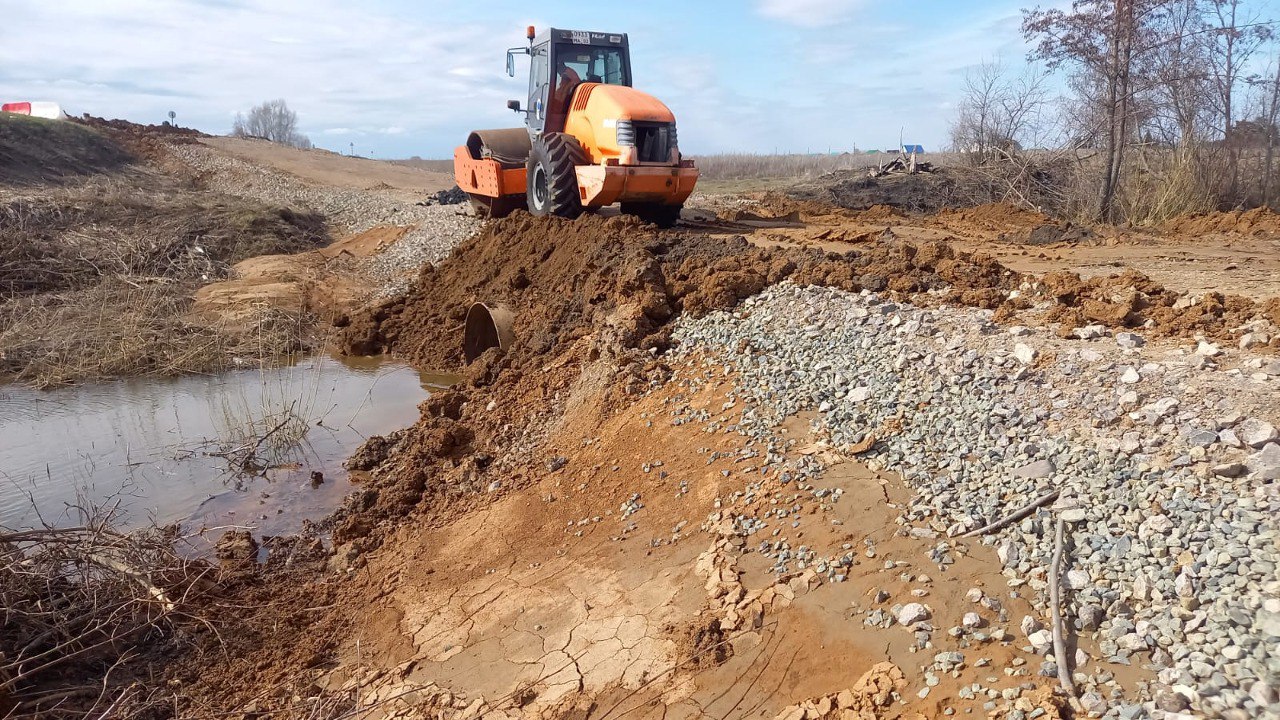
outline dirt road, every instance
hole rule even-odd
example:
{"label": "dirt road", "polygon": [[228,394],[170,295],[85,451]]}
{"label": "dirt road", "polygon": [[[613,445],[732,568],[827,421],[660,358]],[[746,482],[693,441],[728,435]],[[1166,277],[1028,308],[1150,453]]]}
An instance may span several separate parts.
{"label": "dirt road", "polygon": [[705,221],[697,226],[711,231],[744,234],[759,244],[785,244],[843,253],[890,237],[912,242],[941,241],[967,252],[988,254],[1015,271],[1038,275],[1062,270],[1088,277],[1104,276],[1132,269],[1145,274],[1162,285],[1180,292],[1238,294],[1259,300],[1280,296],[1280,217],[1256,213],[1221,213],[1179,221],[1157,229],[1071,228],[1039,214],[1005,206],[987,206],[928,215],[910,214],[882,205],[862,211],[815,208],[776,199],[777,195],[756,193],[746,197],[769,198],[760,208],[739,204],[725,214],[737,222],[717,223],[711,214],[726,207],[720,202],[709,202],[710,212],[692,216]]}
{"label": "dirt road", "polygon": [[200,142],[234,158],[287,173],[306,182],[331,187],[365,190],[376,189],[406,191],[405,196],[419,201],[423,194],[447,190],[455,185],[450,174],[360,157],[347,156],[319,149],[303,150],[255,139],[227,137],[205,137]]}

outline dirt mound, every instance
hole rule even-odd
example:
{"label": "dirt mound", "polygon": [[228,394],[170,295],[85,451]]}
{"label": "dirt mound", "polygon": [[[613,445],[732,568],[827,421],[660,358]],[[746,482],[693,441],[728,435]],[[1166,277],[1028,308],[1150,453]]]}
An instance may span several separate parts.
{"label": "dirt mound", "polygon": [[103,128],[135,134],[162,135],[181,142],[183,138],[191,138],[193,142],[195,138],[208,137],[208,135],[193,128],[180,127],[168,122],[160,124],[139,124],[120,119],[107,119],[86,114],[70,121],[91,127]]}
{"label": "dirt mound", "polygon": [[[615,637],[614,616],[637,614],[627,604],[643,597],[647,607],[669,609],[701,582],[679,572],[652,574],[651,567],[688,568],[702,546],[656,545],[613,537],[596,545],[575,538],[630,497],[668,526],[689,519],[670,483],[716,462],[718,439],[698,428],[661,421],[669,395],[640,396],[676,371],[662,353],[673,317],[725,308],[779,280],[882,292],[886,297],[977,305],[1012,317],[1030,305],[1009,296],[1015,290],[1055,300],[1062,311],[1125,325],[1194,307],[1137,273],[1086,281],[1065,272],[1036,284],[987,257],[964,254],[941,242],[910,244],[886,236],[839,255],[791,247],[757,247],[737,238],[658,230],[627,217],[535,218],[521,213],[489,224],[438,266],[424,268],[408,295],[346,319],[342,339],[349,352],[394,352],[424,368],[460,368],[465,380],[425,402],[415,427],[369,441],[351,462],[369,478],[333,520],[334,554],[327,580],[279,585],[249,598],[255,608],[279,607],[283,618],[257,617],[257,629],[235,635],[254,644],[221,656],[210,638],[204,660],[173,671],[170,678],[215,707],[280,708],[294,695],[305,696],[320,667],[335,667],[342,642],[362,623],[361,643],[374,638],[390,679],[441,682],[440,671],[486,679],[487,701],[572,702],[608,686],[600,667],[631,667],[633,649],[644,656],[637,668],[680,661],[702,673],[745,676],[766,635],[737,632],[745,615],[714,614],[723,624],[663,616],[638,632],[646,645],[591,646],[602,658],[553,663],[524,685],[522,653],[541,659],[549,646],[578,659],[577,645],[544,645],[544,638],[563,631],[569,638]],[[785,717],[890,716],[904,676],[894,666],[878,667],[846,692],[829,694],[868,668],[860,664],[855,672],[780,697],[765,718],[796,699],[817,698],[787,710]],[[507,351],[493,349],[463,367],[460,330],[466,308],[478,299],[514,310],[516,339]],[[521,638],[500,641],[512,671],[500,677],[488,655],[483,666],[457,660],[511,625],[519,617]],[[696,444],[714,452],[654,462],[654,448]],[[709,467],[703,502],[719,496],[729,468]],[[486,699],[449,697],[478,713]],[[802,637],[828,641],[826,626]],[[795,649],[812,658],[813,640]],[[719,394],[705,408],[727,407]],[[1045,717],[1058,716],[1046,695]],[[281,687],[275,697],[264,697],[263,688]],[[1201,298],[1200,313],[1218,301]]]}
{"label": "dirt mound", "polygon": [[[1022,280],[990,258],[974,258],[938,242],[918,246],[892,241],[876,242],[839,255],[808,249],[754,246],[742,239],[660,231],[628,217],[587,216],[571,221],[520,214],[490,224],[438,266],[425,266],[410,294],[347,319],[339,341],[346,352],[356,354],[396,353],[419,367],[462,371],[467,382],[454,392],[435,396],[424,407],[424,421],[379,445],[377,457],[384,469],[369,482],[367,494],[340,521],[335,536],[340,542],[379,536],[395,525],[384,520],[439,507],[441,499],[462,500],[483,483],[497,448],[521,447],[529,442],[531,415],[545,414],[552,423],[560,405],[574,403],[598,407],[603,414],[645,388],[645,369],[670,342],[668,322],[682,312],[696,316],[734,306],[738,301],[785,279],[855,291],[866,289],[906,295],[947,289],[921,298],[992,308],[1000,307]],[[514,312],[515,342],[506,352],[492,348],[464,369],[460,334],[466,311],[476,300],[505,306]],[[478,408],[464,402],[472,387],[482,387],[494,401]]]}
{"label": "dirt mound", "polygon": [[[1149,333],[1224,335],[1262,310],[1247,300],[1209,295],[1191,300],[1165,289],[1139,273],[1084,280],[1071,273],[1052,273],[1036,284],[987,257],[965,254],[940,241],[915,245],[885,237],[841,254],[791,247],[757,247],[737,238],[662,231],[629,218],[588,216],[572,221],[519,214],[488,225],[437,267],[426,266],[409,294],[342,320],[341,346],[350,354],[394,353],[422,368],[461,371],[466,381],[454,391],[431,398],[418,425],[378,443],[377,454],[361,464],[375,469],[364,495],[343,513],[334,535],[339,542],[360,541],[375,546],[400,518],[415,512],[430,514],[454,502],[470,502],[487,483],[491,463],[514,448],[534,445],[540,421],[553,424],[569,405],[594,407],[605,417],[641,390],[670,341],[668,323],[681,312],[696,316],[731,306],[781,280],[853,291],[870,290],[924,304],[949,303],[993,309],[998,320],[1011,321],[1032,308],[1035,296],[1054,301],[1046,319],[1062,323],[1064,334],[1089,323],[1146,328]],[[514,313],[515,342],[505,351],[494,348],[464,367],[460,335],[466,311],[476,301],[505,306]],[[474,388],[484,388],[485,403],[467,402]]]}
{"label": "dirt mound", "polygon": [[135,159],[132,152],[107,134],[73,122],[39,119],[4,112],[0,117],[0,184],[23,185],[66,182],[76,178],[120,169]]}
{"label": "dirt mound", "polygon": [[1260,304],[1246,297],[1211,292],[1200,295],[1186,295],[1169,290],[1136,270],[1129,269],[1120,274],[1083,279],[1073,273],[1062,271],[1048,273],[1038,282],[1039,290],[1057,303],[1047,315],[1046,320],[1061,323],[1060,334],[1069,337],[1075,328],[1096,322],[1114,328],[1143,328],[1144,332],[1156,335],[1186,337],[1202,335],[1217,339],[1230,339],[1234,329],[1260,316],[1275,321],[1277,299]]}
{"label": "dirt mound", "polygon": [[989,203],[968,208],[945,208],[939,211],[934,219],[936,223],[944,226],[961,225],[971,229],[1002,232],[1013,229],[1030,228],[1049,224],[1054,222],[1046,215],[1004,203]]}
{"label": "dirt mound", "polygon": [[1094,234],[1091,230],[1068,222],[1058,222],[1043,214],[1004,203],[988,203],[969,208],[945,208],[928,222],[961,235],[972,236],[995,235],[996,241],[1027,245],[1047,245],[1065,242],[1079,242],[1093,238]]}
{"label": "dirt mound", "polygon": [[356,233],[317,250],[320,255],[327,260],[345,256],[356,258],[367,258],[377,254],[401,239],[413,228],[409,226],[376,226],[360,233]]}
{"label": "dirt mound", "polygon": [[854,219],[866,222],[881,222],[898,220],[906,217],[905,213],[899,209],[888,205],[876,204],[865,210],[855,214]]}
{"label": "dirt mound", "polygon": [[[512,353],[523,358],[546,355],[588,334],[605,330],[618,337],[624,347],[650,348],[663,342],[654,333],[677,313],[701,314],[728,307],[771,284],[790,277],[801,283],[829,285],[846,289],[911,293],[951,286],[959,293],[995,291],[1002,299],[1015,285],[1016,277],[993,260],[969,257],[937,242],[919,246],[888,241],[838,255],[811,250],[754,247],[741,239],[659,232],[628,218],[585,217],[573,222],[520,215],[492,224],[437,267],[425,267],[414,292],[353,320],[344,333],[346,350],[356,355],[393,351],[424,367],[451,368],[462,363],[458,329],[471,302],[503,304],[515,312],[518,341]],[[974,300],[966,303],[993,308],[992,299]]]}
{"label": "dirt mound", "polygon": [[1268,208],[1256,208],[1245,211],[1216,212],[1183,216],[1164,223],[1159,229],[1165,233],[1195,235],[1204,235],[1218,233],[1229,233],[1245,235],[1271,235],[1280,233],[1280,215]]}
{"label": "dirt mound", "polygon": [[946,171],[908,175],[891,175],[880,178],[871,178],[862,170],[830,173],[810,182],[798,185],[787,193],[797,199],[829,203],[850,210],[865,211],[877,205],[895,208],[904,212],[934,212],[944,208],[965,206],[969,203],[960,195],[957,183]]}
{"label": "dirt mound", "polygon": [[809,700],[787,708],[775,720],[805,720],[809,718],[828,719],[834,720],[851,717],[861,720],[873,720],[881,715],[881,710],[891,705],[907,684],[906,677],[900,668],[890,662],[883,662],[872,667],[850,688],[841,692]]}
{"label": "dirt mound", "polygon": [[342,239],[316,250],[291,254],[259,255],[235,264],[232,269],[233,278],[200,287],[194,294],[193,313],[225,334],[239,338],[250,338],[261,329],[265,312],[279,317],[314,318],[326,326],[348,313],[367,298],[369,288],[363,277],[343,270],[349,268],[346,261],[374,256],[403,237],[411,229],[406,227],[378,226]]}
{"label": "dirt mound", "polygon": [[719,218],[730,221],[768,221],[801,222],[807,219],[827,216],[840,211],[829,203],[799,199],[774,191],[757,193],[749,193],[742,196],[749,201],[745,207],[739,206],[719,212]]}

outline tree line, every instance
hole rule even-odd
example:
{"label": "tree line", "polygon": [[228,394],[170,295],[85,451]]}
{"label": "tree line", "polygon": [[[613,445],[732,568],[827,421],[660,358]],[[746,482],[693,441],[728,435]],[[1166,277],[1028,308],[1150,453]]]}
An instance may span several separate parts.
{"label": "tree line", "polygon": [[[1280,66],[1274,23],[1240,0],[1076,0],[1067,8],[1023,9],[1021,32],[1031,46],[1026,69],[1015,73],[995,62],[970,70],[952,127],[952,145],[991,177],[991,192],[1068,216],[1110,222],[1155,222],[1180,213],[1271,204],[1275,199],[1273,168],[1280,103]],[[1059,98],[1049,89],[1055,78],[1065,90]],[[1056,150],[1028,153],[1029,147],[1052,147]],[[1272,60],[1265,71],[1258,71],[1265,58]]]}

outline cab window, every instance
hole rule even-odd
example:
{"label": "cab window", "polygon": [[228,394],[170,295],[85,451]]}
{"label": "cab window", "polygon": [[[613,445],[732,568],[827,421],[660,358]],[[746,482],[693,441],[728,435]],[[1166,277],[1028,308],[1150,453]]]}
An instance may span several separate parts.
{"label": "cab window", "polygon": [[606,47],[598,47],[565,43],[560,45],[557,55],[560,63],[576,72],[581,81],[629,86],[631,84],[623,58],[622,48]]}

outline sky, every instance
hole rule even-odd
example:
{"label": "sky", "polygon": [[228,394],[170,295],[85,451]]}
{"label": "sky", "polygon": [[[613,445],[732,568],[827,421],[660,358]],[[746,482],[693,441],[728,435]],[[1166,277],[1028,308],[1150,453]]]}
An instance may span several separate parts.
{"label": "sky", "polygon": [[178,124],[215,134],[228,133],[235,115],[265,100],[283,98],[298,115],[300,129],[319,147],[381,158],[447,158],[471,129],[518,126],[521,118],[505,108],[506,100],[525,97],[528,59],[518,58],[516,78],[505,74],[505,49],[523,44],[526,25],[629,33],[635,86],[663,100],[675,113],[685,154],[728,152],[821,152],[896,147],[900,141],[940,150],[968,68],[993,60],[1020,67],[1027,50],[1019,32],[1020,8],[1035,4],[1027,0],[649,0],[643,2],[363,0],[0,0],[0,101],[47,100],[59,102],[66,111],[157,124],[175,111]]}

